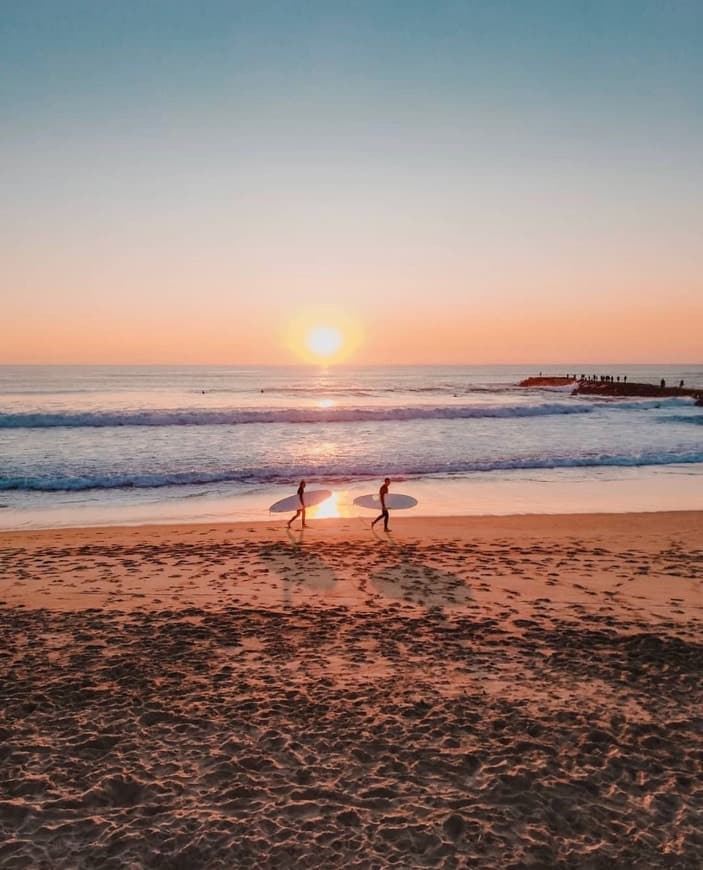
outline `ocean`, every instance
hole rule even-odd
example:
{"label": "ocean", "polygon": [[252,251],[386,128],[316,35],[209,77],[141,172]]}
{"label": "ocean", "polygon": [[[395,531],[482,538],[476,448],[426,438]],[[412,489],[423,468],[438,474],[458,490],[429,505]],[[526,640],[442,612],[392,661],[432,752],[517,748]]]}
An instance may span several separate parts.
{"label": "ocean", "polygon": [[418,515],[703,509],[703,411],[688,398],[620,399],[572,396],[570,388],[524,389],[518,381],[534,374],[561,375],[566,372],[626,375],[629,381],[703,386],[703,366],[573,366],[352,367],[0,366],[0,529],[150,522],[202,522],[268,519],[268,505],[295,490],[300,480],[335,491],[334,498],[320,509],[318,516],[356,516],[362,512],[351,505],[355,495],[375,491],[386,474],[393,479],[392,490],[417,496]]}

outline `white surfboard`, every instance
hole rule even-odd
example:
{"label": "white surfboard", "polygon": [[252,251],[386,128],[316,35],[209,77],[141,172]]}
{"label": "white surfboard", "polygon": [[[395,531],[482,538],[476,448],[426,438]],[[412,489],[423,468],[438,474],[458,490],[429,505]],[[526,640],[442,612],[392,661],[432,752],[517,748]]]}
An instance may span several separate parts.
{"label": "white surfboard", "polygon": [[[414,497],[398,493],[389,493],[385,499],[388,510],[400,510],[412,508],[419,503]],[[377,493],[363,495],[354,499],[354,504],[364,508],[380,511],[381,507],[380,497]]]}
{"label": "white surfboard", "polygon": [[[296,511],[300,506],[300,501],[298,495],[296,494],[280,500],[271,505],[269,509],[272,512],[289,512]],[[304,494],[304,499],[306,508],[312,507],[319,504],[332,496],[332,491],[326,490],[306,490]]]}

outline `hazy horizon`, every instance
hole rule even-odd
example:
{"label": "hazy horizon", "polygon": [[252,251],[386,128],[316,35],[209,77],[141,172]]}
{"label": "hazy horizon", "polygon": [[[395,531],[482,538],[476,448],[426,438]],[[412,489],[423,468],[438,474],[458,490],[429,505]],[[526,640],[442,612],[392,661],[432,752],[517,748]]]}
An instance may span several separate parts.
{"label": "hazy horizon", "polygon": [[639,363],[633,362],[602,361],[558,362],[553,363],[517,361],[513,363],[403,363],[364,363],[352,361],[324,363],[294,361],[281,363],[221,363],[213,362],[189,363],[185,362],[163,363],[142,363],[138,362],[120,363],[89,362],[85,363],[0,363],[0,369],[23,368],[107,368],[120,369],[141,368],[228,369],[297,369],[316,372],[373,368],[417,368],[520,369],[533,375],[542,369],[552,377],[561,373],[584,374],[602,374],[617,373],[617,369],[631,369],[700,368],[703,364],[693,361],[667,361]]}

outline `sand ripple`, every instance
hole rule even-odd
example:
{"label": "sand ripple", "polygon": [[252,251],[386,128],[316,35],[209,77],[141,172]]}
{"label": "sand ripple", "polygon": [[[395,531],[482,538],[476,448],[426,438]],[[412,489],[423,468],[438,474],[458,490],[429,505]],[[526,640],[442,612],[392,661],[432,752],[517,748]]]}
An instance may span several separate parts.
{"label": "sand ripple", "polygon": [[429,609],[423,613],[356,612],[344,607],[300,607],[284,611],[237,607],[122,613],[92,610],[65,613],[9,607],[0,612],[0,765],[0,867],[147,867],[162,868],[301,867],[700,867],[703,853],[703,727],[701,687],[703,647],[690,639],[646,631],[600,616],[563,620],[534,616],[518,626],[498,615],[488,618]]}

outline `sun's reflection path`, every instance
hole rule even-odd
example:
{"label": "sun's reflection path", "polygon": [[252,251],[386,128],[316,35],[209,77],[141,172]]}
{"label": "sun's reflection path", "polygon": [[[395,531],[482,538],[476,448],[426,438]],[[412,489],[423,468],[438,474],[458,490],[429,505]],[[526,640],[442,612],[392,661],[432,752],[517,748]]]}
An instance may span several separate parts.
{"label": "sun's reflection path", "polygon": [[310,516],[313,518],[323,519],[336,518],[349,518],[355,516],[356,512],[349,492],[345,490],[335,490],[330,497],[313,508],[310,509]]}
{"label": "sun's reflection path", "polygon": [[315,507],[314,517],[322,519],[325,518],[339,518],[341,515],[339,509],[339,493],[333,492],[330,497]]}

